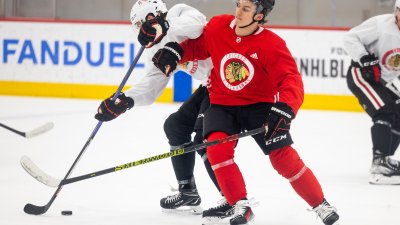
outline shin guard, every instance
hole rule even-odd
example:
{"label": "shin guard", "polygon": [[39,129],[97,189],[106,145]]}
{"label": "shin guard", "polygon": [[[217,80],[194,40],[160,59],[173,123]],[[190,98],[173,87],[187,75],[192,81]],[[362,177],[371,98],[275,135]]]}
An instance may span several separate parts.
{"label": "shin guard", "polygon": [[284,177],[288,179],[293,188],[299,196],[303,198],[312,208],[318,205],[323,202],[324,196],[322,189],[318,181],[310,169],[306,167],[306,166],[297,153],[291,146],[289,146],[273,151],[269,154],[272,165],[277,172]]}
{"label": "shin guard", "polygon": [[[207,148],[207,155],[220,187],[223,193],[230,205],[232,205],[241,199],[246,198],[247,194],[243,177],[237,165],[234,161],[234,148],[236,144],[236,141],[234,141],[212,146]],[[223,132],[213,132],[208,136],[207,140],[210,141],[227,137],[228,135]]]}

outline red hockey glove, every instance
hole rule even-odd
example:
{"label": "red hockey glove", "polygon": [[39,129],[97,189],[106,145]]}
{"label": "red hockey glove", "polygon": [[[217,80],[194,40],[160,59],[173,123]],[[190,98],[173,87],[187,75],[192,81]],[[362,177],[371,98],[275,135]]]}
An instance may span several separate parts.
{"label": "red hockey glove", "polygon": [[379,64],[379,60],[376,56],[372,54],[373,55],[366,55],[362,57],[361,56],[360,62],[362,67],[360,69],[362,77],[367,81],[372,82],[379,82],[381,74],[381,72]]}
{"label": "red hockey glove", "polygon": [[271,110],[264,125],[266,129],[264,140],[267,141],[276,136],[276,134],[280,134],[288,132],[290,128],[291,122],[291,121],[294,117],[294,115],[293,111],[286,103],[280,102],[276,102],[271,108]]}
{"label": "red hockey glove", "polygon": [[166,17],[166,14],[161,14],[161,15],[154,18],[155,19],[145,21],[141,26],[140,29],[139,33],[138,38],[139,43],[143,46],[145,46],[148,48],[152,47],[155,44],[159,43],[166,34],[169,28],[169,24],[165,17]]}
{"label": "red hockey glove", "polygon": [[102,102],[98,108],[98,112],[95,116],[96,119],[100,121],[109,121],[114,119],[123,113],[127,110],[130,109],[134,106],[134,101],[131,97],[126,97],[125,94],[121,92],[115,102],[111,100],[114,95],[114,94],[108,98],[102,101]]}
{"label": "red hockey glove", "polygon": [[183,55],[183,50],[180,45],[176,42],[170,42],[166,44],[164,48],[159,49],[153,57],[152,60],[155,66],[161,70],[167,77],[176,69],[178,62],[182,59]]}

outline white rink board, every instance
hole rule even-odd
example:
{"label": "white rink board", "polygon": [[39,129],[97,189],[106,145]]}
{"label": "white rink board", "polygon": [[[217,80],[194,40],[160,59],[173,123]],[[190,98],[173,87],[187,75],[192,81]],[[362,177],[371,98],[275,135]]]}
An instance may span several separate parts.
{"label": "white rink board", "polygon": [[[118,84],[125,73],[139,46],[130,26],[124,23],[118,24],[51,22],[20,22],[0,21],[0,65],[1,69],[0,80],[85,84]],[[303,76],[306,94],[351,95],[346,85],[345,76],[350,59],[343,49],[342,42],[343,30],[323,30],[276,28],[271,29],[282,37],[298,63],[299,69]],[[139,74],[144,71],[147,62],[140,60],[135,71]],[[193,87],[197,87],[199,82],[194,80]],[[170,82],[169,87],[173,87]]]}
{"label": "white rink board", "polygon": [[[119,84],[126,71],[140,47],[130,26],[126,24],[57,23],[33,22],[0,22],[1,29],[0,44],[0,63],[1,69],[0,80],[46,82],[82,84]],[[143,73],[147,62],[144,61],[146,50],[134,70],[138,74]]]}

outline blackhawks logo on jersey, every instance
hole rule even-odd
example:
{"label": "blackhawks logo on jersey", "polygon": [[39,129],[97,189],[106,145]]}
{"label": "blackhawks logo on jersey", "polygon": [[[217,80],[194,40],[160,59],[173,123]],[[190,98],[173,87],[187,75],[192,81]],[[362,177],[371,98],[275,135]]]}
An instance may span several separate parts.
{"label": "blackhawks logo on jersey", "polygon": [[250,61],[244,56],[238,53],[229,53],[224,56],[221,61],[220,76],[222,81],[227,88],[234,91],[238,91],[242,89],[250,83],[254,75],[254,68]]}
{"label": "blackhawks logo on jersey", "polygon": [[399,68],[400,66],[400,55],[398,54],[395,55],[388,59],[388,65],[395,68]]}
{"label": "blackhawks logo on jersey", "polygon": [[399,71],[400,69],[400,48],[395,48],[397,49],[393,49],[385,53],[382,58],[382,65],[389,70],[394,71]]}
{"label": "blackhawks logo on jersey", "polygon": [[237,81],[241,81],[245,79],[245,78],[249,76],[249,72],[241,63],[234,61],[227,65],[227,66],[225,70],[226,78],[230,83],[233,83]]}

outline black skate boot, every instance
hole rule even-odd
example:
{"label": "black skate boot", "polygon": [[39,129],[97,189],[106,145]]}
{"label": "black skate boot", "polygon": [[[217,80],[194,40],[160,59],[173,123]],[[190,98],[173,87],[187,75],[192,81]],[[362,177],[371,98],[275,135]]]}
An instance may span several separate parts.
{"label": "black skate boot", "polygon": [[234,214],[234,207],[229,205],[225,197],[218,201],[218,205],[207,210],[204,210],[202,215],[203,219],[203,225],[217,224],[222,222],[222,220],[223,220],[230,217]]}
{"label": "black skate boot", "polygon": [[201,199],[197,191],[194,179],[190,179],[189,183],[184,181],[180,181],[179,189],[177,194],[168,196],[160,200],[160,206],[162,207],[162,211],[167,212],[171,212],[189,214],[193,214],[200,215],[203,211],[200,205],[201,203]]}
{"label": "black skate boot", "polygon": [[332,206],[324,199],[324,200],[321,204],[314,208],[312,210],[317,213],[317,216],[322,219],[323,223],[326,225],[335,225],[339,219],[339,214],[338,216],[336,208]]}
{"label": "black skate boot", "polygon": [[396,160],[393,159],[388,156],[383,156],[375,155],[373,159],[370,171],[371,173],[370,179],[369,183],[374,184],[382,184],[384,185],[391,184],[393,185],[400,184],[400,161]]}
{"label": "black skate boot", "polygon": [[252,210],[250,206],[257,204],[254,202],[250,202],[253,200],[240,200],[233,206],[234,208],[234,214],[230,220],[230,225],[244,225],[253,223],[255,215],[254,215]]}

